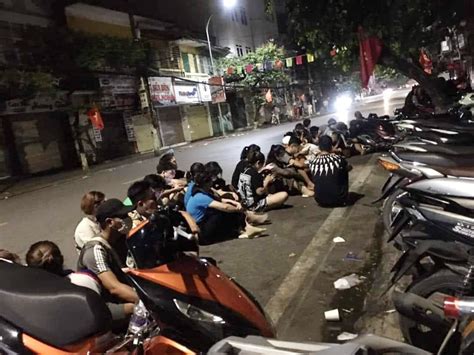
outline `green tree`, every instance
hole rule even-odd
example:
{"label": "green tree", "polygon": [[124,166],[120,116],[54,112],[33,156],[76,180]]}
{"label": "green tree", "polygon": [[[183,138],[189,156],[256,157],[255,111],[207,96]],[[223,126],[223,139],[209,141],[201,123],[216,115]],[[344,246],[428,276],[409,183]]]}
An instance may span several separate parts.
{"label": "green tree", "polygon": [[360,25],[367,34],[378,36],[382,40],[383,48],[379,64],[385,67],[393,68],[404,75],[417,81],[429,92],[437,106],[444,107],[448,102],[441,89],[441,83],[437,80],[435,75],[427,75],[421,67],[418,60],[421,48],[432,49],[432,53],[437,53],[439,49],[439,44],[444,38],[447,27],[457,25],[462,20],[463,8],[463,0],[444,1],[440,0],[429,1],[413,0],[409,1],[401,0],[319,0],[315,1],[299,0],[286,0],[290,19],[290,28],[298,43],[316,51],[324,57],[331,57],[332,50],[333,61],[348,71],[357,69],[359,59],[358,30]]}
{"label": "green tree", "polygon": [[[224,78],[227,83],[235,83],[236,87],[242,90],[248,91],[253,94],[254,101],[258,108],[264,101],[264,97],[261,92],[265,89],[270,88],[282,87],[289,82],[289,75],[283,68],[283,62],[285,55],[284,49],[272,42],[268,42],[254,51],[243,56],[239,57],[235,57],[223,58],[219,60],[217,65],[219,70],[224,74]],[[265,70],[257,68],[269,60],[273,65],[279,60],[281,61],[282,67],[269,70]],[[253,65],[253,70],[249,73],[238,72],[238,68],[244,69],[248,65]],[[233,68],[234,72],[231,74],[226,73],[228,68]]]}

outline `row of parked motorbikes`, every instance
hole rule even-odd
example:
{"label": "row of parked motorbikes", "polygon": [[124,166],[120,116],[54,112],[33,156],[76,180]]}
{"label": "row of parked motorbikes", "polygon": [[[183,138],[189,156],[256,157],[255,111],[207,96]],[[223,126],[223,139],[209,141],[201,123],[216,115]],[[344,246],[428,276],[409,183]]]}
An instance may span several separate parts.
{"label": "row of parked motorbikes", "polygon": [[0,260],[0,353],[15,354],[127,353],[140,354],[190,354],[203,353],[218,354],[237,353],[260,354],[276,353],[281,354],[307,353],[328,354],[380,354],[384,353],[425,354],[438,351],[445,354],[474,354],[474,323],[470,318],[474,308],[474,253],[474,123],[465,108],[450,111],[447,115],[425,118],[404,116],[399,111],[393,119],[373,116],[366,118],[365,137],[375,150],[390,149],[389,154],[380,158],[380,164],[392,174],[383,188],[383,220],[393,242],[403,253],[393,270],[392,284],[397,284],[403,276],[411,277],[410,284],[403,291],[394,292],[394,302],[401,316],[400,325],[404,336],[410,345],[370,335],[363,336],[344,344],[313,344],[282,342],[274,339],[276,335],[273,325],[262,308],[249,292],[219,269],[213,259],[201,257],[196,253],[197,247],[186,222],[178,212],[169,208],[163,208],[127,238],[127,246],[137,268],[125,271],[129,282],[136,290],[141,300],[127,330],[112,332],[111,315],[102,298],[91,290],[73,285],[67,279],[39,270]]}

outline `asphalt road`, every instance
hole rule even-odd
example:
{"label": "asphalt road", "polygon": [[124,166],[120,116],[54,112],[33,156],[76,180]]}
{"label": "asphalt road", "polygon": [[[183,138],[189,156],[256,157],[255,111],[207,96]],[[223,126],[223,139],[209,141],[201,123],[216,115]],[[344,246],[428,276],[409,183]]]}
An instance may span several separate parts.
{"label": "asphalt road", "polygon": [[[371,265],[375,266],[373,251],[376,240],[372,238],[378,218],[378,209],[370,204],[370,199],[376,195],[384,176],[375,169],[374,158],[369,156],[351,159],[354,169],[351,173],[351,190],[360,194],[362,198],[351,207],[340,209],[323,209],[316,206],[314,200],[300,197],[292,197],[289,202],[291,208],[271,212],[272,225],[268,227],[267,237],[254,240],[237,240],[202,248],[202,254],[212,256],[218,260],[222,269],[251,291],[269,313],[283,338],[297,340],[314,340],[331,339],[340,330],[350,330],[363,303],[363,297],[356,294],[336,295],[331,284],[336,278],[358,270],[370,279]],[[77,258],[73,244],[73,231],[81,216],[79,201],[84,193],[91,190],[103,191],[107,197],[123,198],[130,183],[156,170],[157,159],[142,160],[95,172],[82,178],[16,196],[0,201],[0,247],[24,255],[29,245],[39,240],[51,240],[59,245],[69,266],[74,267]],[[235,134],[226,138],[203,141],[175,149],[179,167],[186,170],[194,161],[218,161],[224,170],[224,177],[228,180],[244,146],[254,143],[261,146],[263,152],[267,152],[272,144],[279,143],[284,132],[291,130],[295,123],[289,123],[284,125]],[[338,325],[336,330],[327,327],[322,315],[324,310],[340,301],[348,307],[346,321]],[[351,118],[356,108],[364,113],[375,112],[382,114],[391,112],[400,102],[395,100],[385,105],[380,101],[354,107],[347,113]],[[331,239],[340,234],[349,240],[342,246],[335,246]],[[322,116],[312,120],[314,125],[325,123],[329,116]],[[344,259],[350,251],[357,257],[350,261]]]}

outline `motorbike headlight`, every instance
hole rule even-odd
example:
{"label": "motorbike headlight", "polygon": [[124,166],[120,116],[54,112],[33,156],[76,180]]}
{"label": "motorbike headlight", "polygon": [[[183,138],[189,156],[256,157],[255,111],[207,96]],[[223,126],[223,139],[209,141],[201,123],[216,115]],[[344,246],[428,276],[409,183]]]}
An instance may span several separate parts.
{"label": "motorbike headlight", "polygon": [[211,323],[216,324],[226,324],[223,318],[203,310],[197,307],[182,301],[173,298],[175,305],[179,311],[187,317],[194,320]]}

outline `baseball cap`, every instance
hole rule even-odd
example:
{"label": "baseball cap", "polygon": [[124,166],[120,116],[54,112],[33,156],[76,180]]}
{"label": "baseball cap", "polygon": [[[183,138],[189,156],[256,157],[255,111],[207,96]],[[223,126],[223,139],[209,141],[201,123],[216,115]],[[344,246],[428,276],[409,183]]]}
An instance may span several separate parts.
{"label": "baseball cap", "polygon": [[119,218],[123,218],[127,217],[129,212],[130,212],[135,208],[132,206],[125,206],[120,200],[116,199],[108,199],[99,206],[97,210],[96,217],[97,221],[101,224],[104,223],[107,218],[112,218],[116,217]]}

